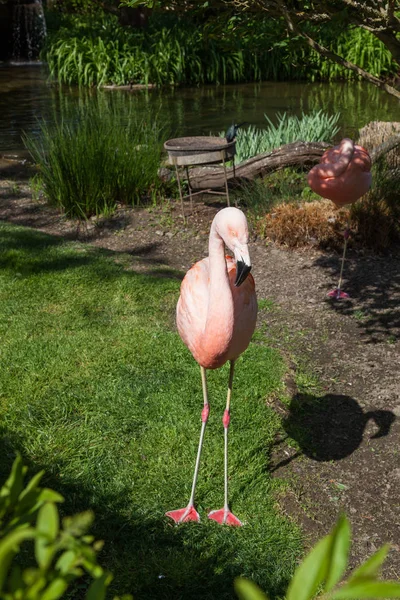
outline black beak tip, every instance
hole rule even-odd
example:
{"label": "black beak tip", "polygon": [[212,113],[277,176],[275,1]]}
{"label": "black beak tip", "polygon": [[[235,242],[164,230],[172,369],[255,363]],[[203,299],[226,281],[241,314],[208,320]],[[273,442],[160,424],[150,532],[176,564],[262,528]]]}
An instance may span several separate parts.
{"label": "black beak tip", "polygon": [[236,278],[234,283],[235,287],[239,287],[245,280],[249,274],[251,270],[251,266],[247,265],[244,261],[239,260],[236,264]]}

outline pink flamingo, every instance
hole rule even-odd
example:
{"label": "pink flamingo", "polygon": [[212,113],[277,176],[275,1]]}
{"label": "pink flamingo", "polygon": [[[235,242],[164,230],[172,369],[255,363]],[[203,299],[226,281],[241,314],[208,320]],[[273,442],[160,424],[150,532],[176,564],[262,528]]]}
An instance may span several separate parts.
{"label": "pink flamingo", "polygon": [[[248,248],[248,230],[246,216],[237,208],[230,207],[219,211],[212,222],[209,239],[209,257],[197,262],[187,273],[182,282],[177,308],[177,325],[180,336],[200,366],[204,403],[201,415],[202,424],[190,499],[187,507],[165,513],[177,523],[201,520],[194,506],[194,499],[204,435],[209,413],[209,407],[206,374],[206,369],[217,369],[230,360],[230,370],[226,406],[223,417],[224,437],[224,508],[209,513],[208,517],[222,524],[241,526],[241,521],[229,510],[228,499],[228,431],[230,420],[230,407],[235,361],[248,346],[255,328],[257,313],[257,304],[254,280],[250,273],[251,266]],[[234,253],[235,260],[225,255],[224,244]]]}
{"label": "pink flamingo", "polygon": [[[312,190],[321,196],[329,199],[339,208],[355,202],[369,190],[372,180],[371,171],[371,160],[367,151],[362,147],[354,143],[351,139],[345,138],[336,146],[324,153],[319,164],[313,167],[308,174],[308,183]],[[348,225],[343,235],[345,240],[338,286],[327,295],[337,299],[348,298],[348,294],[341,290],[343,270],[348,238],[351,232]]]}

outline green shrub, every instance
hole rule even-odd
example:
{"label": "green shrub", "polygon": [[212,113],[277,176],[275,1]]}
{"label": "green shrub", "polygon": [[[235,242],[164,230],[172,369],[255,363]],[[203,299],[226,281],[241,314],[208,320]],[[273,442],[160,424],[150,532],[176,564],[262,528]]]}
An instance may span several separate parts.
{"label": "green shrub", "polygon": [[[62,82],[89,85],[140,83],[156,83],[160,85],[219,83],[274,80],[303,80],[312,81],[359,78],[353,72],[325,59],[308,47],[304,40],[296,36],[288,37],[284,20],[261,19],[246,15],[236,15],[227,20],[224,12],[207,23],[200,23],[187,14],[182,19],[172,13],[159,14],[155,11],[146,30],[120,27],[116,17],[92,10],[90,15],[80,14],[76,16],[51,12],[48,17],[49,35],[42,57],[48,62],[51,74]],[[309,26],[310,35],[339,55],[380,77],[394,77],[397,73],[397,67],[386,47],[374,36],[367,31],[357,28],[338,32],[332,26],[319,28]]]}
{"label": "green shrub", "polygon": [[115,17],[102,14],[88,17],[67,15],[50,34],[42,56],[48,63],[51,75],[63,82],[90,85],[141,83],[154,83],[161,85],[220,83],[254,81],[291,78],[299,79],[306,76],[298,70],[298,62],[304,51],[300,46],[282,41],[284,28],[279,23],[251,18],[237,18],[227,24],[200,25],[186,16],[182,19],[174,15],[153,16],[147,29],[143,31],[120,27]]}
{"label": "green shrub", "polygon": [[[379,574],[390,548],[387,543],[365,562],[351,573],[346,581],[341,581],[348,567],[351,532],[348,520],[343,515],[338,521],[332,532],[317,543],[297,569],[289,585],[285,600],[311,600],[316,597],[325,600],[347,600],[387,598],[400,598],[400,583],[396,581],[379,581]],[[253,582],[239,577],[235,583],[235,588],[240,600],[267,600],[267,596]]]}
{"label": "green shrub", "polygon": [[[102,543],[94,540],[93,536],[88,535],[87,531],[93,520],[93,515],[90,511],[63,519],[61,528],[57,504],[63,501],[62,496],[52,490],[38,487],[44,471],[36,474],[24,488],[24,483],[27,467],[23,466],[22,459],[19,454],[13,464],[10,476],[0,490],[0,599],[5,600],[57,600],[65,594],[72,583],[86,574],[93,579],[85,596],[85,600],[101,600],[105,598],[106,590],[112,579],[111,574],[104,570],[97,562],[97,552],[102,548]],[[24,555],[23,561],[29,564],[23,569],[16,560],[22,551],[22,546],[28,546],[33,540],[33,552]],[[125,596],[125,600],[129,600],[130,596]]]}
{"label": "green shrub", "polygon": [[93,215],[112,213],[118,203],[134,205],[150,198],[154,201],[159,193],[161,183],[158,174],[164,129],[149,115],[141,119],[132,111],[119,112],[111,105],[100,106],[96,102],[69,112],[50,126],[45,121],[40,124],[40,140],[25,136],[24,141],[39,169],[44,192],[49,203],[63,210],[68,217],[89,217]]}

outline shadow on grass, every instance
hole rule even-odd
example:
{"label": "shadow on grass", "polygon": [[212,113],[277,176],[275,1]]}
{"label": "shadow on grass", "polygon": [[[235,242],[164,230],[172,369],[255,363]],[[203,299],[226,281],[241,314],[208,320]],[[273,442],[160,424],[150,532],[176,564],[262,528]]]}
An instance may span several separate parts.
{"label": "shadow on grass", "polygon": [[[52,488],[63,495],[65,502],[59,505],[61,516],[67,516],[90,509],[95,513],[95,520],[90,530],[91,534],[105,542],[104,547],[99,555],[99,563],[113,572],[115,578],[111,585],[108,597],[118,594],[132,593],[135,600],[190,600],[197,598],[204,600],[234,600],[236,596],[233,589],[233,583],[238,574],[231,552],[235,550],[232,542],[221,546],[220,552],[226,555],[224,566],[216,568],[216,559],[206,550],[203,535],[205,524],[188,523],[177,527],[164,515],[161,506],[159,515],[146,516],[146,507],[137,512],[131,511],[131,499],[123,493],[110,495],[97,495],[97,501],[93,502],[93,489],[86,486],[60,480],[58,476],[59,464],[54,465],[51,473],[48,468],[42,480],[42,486]],[[0,485],[9,474],[17,449],[22,453],[24,464],[28,466],[28,479],[44,467],[24,456],[23,445],[19,440],[4,436],[0,426]],[[64,597],[76,600],[83,600],[90,584],[89,577],[82,577]],[[282,597],[289,583],[284,574],[280,574],[279,583],[274,582],[269,589],[270,598]],[[223,528],[228,538],[236,534],[235,528]],[[220,526],[208,522],[208,526],[220,530]]]}
{"label": "shadow on grass", "polygon": [[[342,289],[350,295],[349,300],[327,300],[332,309],[343,315],[356,317],[359,328],[363,330],[366,343],[377,343],[384,340],[395,341],[400,339],[400,256],[381,257],[373,256],[366,257],[358,256],[352,258],[350,253],[344,269],[344,277]],[[341,262],[339,255],[335,257],[323,255],[316,260],[315,264],[329,272],[332,279],[332,290],[337,284]]]}
{"label": "shadow on grass", "polygon": [[273,470],[277,470],[303,454],[315,461],[338,461],[351,455],[361,444],[366,426],[371,418],[379,429],[371,438],[375,439],[389,435],[391,427],[396,417],[390,410],[377,410],[364,412],[356,400],[348,396],[330,394],[320,397],[303,394],[296,394],[291,402],[288,416],[283,421],[283,427],[289,437],[296,441],[300,447],[300,451],[276,465]]}
{"label": "shadow on grass", "polygon": [[[51,271],[58,272],[66,269],[83,267],[91,265],[95,266],[97,275],[108,279],[120,276],[120,270],[113,267],[119,264],[118,257],[124,255],[132,257],[130,263],[124,263],[125,271],[133,275],[138,274],[157,278],[181,280],[184,274],[176,269],[169,268],[164,259],[154,259],[148,256],[157,247],[157,243],[147,244],[133,248],[127,253],[121,252],[80,244],[81,249],[86,248],[86,252],[79,255],[79,246],[67,247],[68,239],[43,233],[35,230],[12,226],[0,227],[0,268],[9,268],[14,269],[24,276]],[[53,259],[51,249],[60,248],[65,245],[66,251],[61,254],[57,253]],[[112,262],[101,261],[101,258],[108,258],[115,262],[114,266]],[[140,268],[136,270],[136,263],[140,264]]]}

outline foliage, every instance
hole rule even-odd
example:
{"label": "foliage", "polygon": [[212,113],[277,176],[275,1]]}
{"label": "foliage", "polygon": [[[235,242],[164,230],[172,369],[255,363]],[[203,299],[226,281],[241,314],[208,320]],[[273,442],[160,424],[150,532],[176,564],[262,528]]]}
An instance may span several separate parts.
{"label": "foliage", "polygon": [[[336,36],[346,29],[355,28],[366,30],[384,45],[392,58],[393,76],[400,66],[400,20],[397,12],[398,6],[396,2],[389,2],[384,5],[378,4],[373,0],[366,0],[361,3],[354,0],[338,0],[328,3],[324,3],[306,0],[299,0],[287,2],[278,2],[274,0],[262,0],[258,2],[248,2],[248,0],[234,0],[213,3],[213,10],[210,10],[210,3],[193,0],[183,3],[160,0],[145,0],[144,5],[188,13],[194,11],[205,20],[214,19],[216,15],[223,16],[226,23],[240,15],[257,15],[260,19],[264,18],[275,22],[283,19],[286,25],[286,33],[291,40],[302,40],[309,48],[316,52],[325,60],[333,61],[346,70],[350,70],[395,97],[400,98],[400,92],[385,81],[385,72],[376,77],[368,70],[369,65],[364,69],[335,52],[328,44],[324,44],[324,34]],[[141,0],[123,0],[122,5],[137,6]]]}
{"label": "foliage", "polygon": [[51,34],[44,55],[49,65],[51,75],[63,82],[91,85],[138,83],[154,83],[161,85],[220,83],[273,79],[300,78],[295,67],[297,46],[283,44],[276,27],[273,23],[253,20],[245,23],[240,31],[228,31],[221,35],[219,31],[201,26],[187,18],[180,20],[173,16],[152,19],[147,30],[128,30],[118,26],[116,18],[109,15],[90,19],[70,16],[64,18],[64,26]]}
{"label": "foliage", "polygon": [[370,191],[359,201],[350,207],[351,222],[355,229],[357,237],[365,245],[378,251],[386,251],[392,246],[400,242],[400,201],[399,184],[400,170],[398,166],[388,165],[386,158],[382,158],[374,164],[372,169],[373,181]]}
{"label": "foliage", "polygon": [[[373,76],[385,78],[394,77],[398,72],[398,67],[394,61],[392,55],[386,46],[377,38],[368,31],[360,28],[353,28],[342,31],[330,41],[330,49],[347,60],[370,72]],[[312,51],[310,59],[311,72],[310,77],[310,81],[323,80],[332,81],[337,79],[352,80],[361,79],[361,76],[355,72],[347,69],[335,62],[328,61],[315,51]]]}
{"label": "foliage", "polygon": [[299,202],[305,198],[305,175],[302,171],[291,168],[287,168],[270,174],[264,178],[259,178],[242,184],[239,189],[235,191],[235,200],[242,206],[246,207],[247,211],[247,217],[255,228],[257,232],[266,237],[265,225],[266,213],[272,213],[276,216],[276,210],[281,210],[277,205],[281,204],[292,203],[297,200]]}
{"label": "foliage", "polygon": [[[86,533],[93,520],[93,515],[90,511],[64,519],[62,528],[56,503],[63,502],[62,496],[52,490],[38,487],[45,472],[38,472],[24,488],[24,480],[27,470],[19,453],[13,464],[10,475],[0,491],[0,599],[5,600],[57,600],[64,595],[72,583],[87,573],[93,580],[85,596],[85,600],[102,600],[105,596],[106,590],[112,578],[97,562],[97,552],[102,548],[102,544]],[[33,540],[34,546],[35,565],[24,569],[14,560],[22,551],[22,546]]]}
{"label": "foliage", "polygon": [[140,118],[131,110],[120,113],[112,105],[101,105],[93,102],[56,119],[54,124],[50,125],[44,121],[40,123],[41,136],[39,140],[25,136],[24,141],[34,160],[39,166],[44,193],[49,203],[63,210],[68,217],[84,218],[93,215],[112,213],[118,203],[134,205],[149,199],[155,200],[160,191],[161,182],[158,173],[164,132],[157,119],[150,114]]}
{"label": "foliage", "polygon": [[[326,80],[358,77],[341,66],[327,62],[305,44],[301,37],[287,36],[283,18],[271,19],[234,15],[227,21],[219,18],[204,22],[195,19],[194,15],[186,14],[183,18],[173,14],[153,15],[146,30],[127,29],[120,26],[115,16],[94,14],[89,17],[68,15],[50,33],[44,55],[49,65],[51,75],[66,83],[78,83],[82,85],[126,84],[133,83],[166,85],[221,83],[270,80]],[[354,61],[382,77],[393,76],[397,71],[390,54],[383,44],[368,32],[357,29],[342,30],[334,37],[331,31],[320,31],[321,41],[326,42],[333,51],[342,52],[345,58]],[[57,22],[50,16],[50,22]]]}
{"label": "foliage", "polygon": [[[289,585],[285,600],[311,600],[316,597],[326,600],[354,600],[368,598],[372,599],[385,598],[400,598],[400,583],[396,581],[383,581],[379,580],[380,571],[389,551],[389,545],[385,545],[350,574],[346,581],[341,580],[348,566],[350,543],[350,526],[346,517],[342,516],[338,521],[331,533],[319,541],[298,567]],[[267,597],[255,583],[239,577],[234,584],[240,600],[267,600]]]}
{"label": "foliage", "polygon": [[277,113],[277,123],[275,124],[265,115],[268,124],[265,129],[258,129],[254,126],[250,126],[246,128],[239,129],[237,136],[236,153],[237,162],[242,162],[242,161],[262,153],[267,152],[289,143],[297,141],[322,141],[331,142],[339,131],[337,124],[340,117],[340,112],[330,116],[321,110],[308,114],[302,113],[300,118],[294,115]]}
{"label": "foliage", "polygon": [[[129,239],[129,253],[120,253],[3,223],[0,227],[0,288],[1,292],[0,333],[2,338],[0,396],[0,480],[9,469],[9,454],[18,447],[28,462],[46,470],[46,484],[64,495],[63,513],[71,515],[91,508],[96,516],[91,533],[105,542],[100,561],[115,575],[108,594],[132,593],[135,599],[197,598],[231,600],[233,579],[240,574],[250,578],[257,573],[257,582],[275,596],[282,595],[300,554],[300,530],[276,509],[276,492],[283,485],[268,469],[270,454],[282,421],[265,399],[281,389],[285,365],[279,352],[265,344],[265,336],[252,343],[236,364],[229,446],[230,496],[233,510],[247,525],[239,530],[227,529],[207,519],[206,512],[223,504],[223,429],[221,421],[225,407],[229,365],[208,373],[208,386],[211,403],[195,501],[203,523],[174,527],[164,512],[184,505],[189,496],[201,424],[202,393],[199,368],[173,326],[182,273],[161,262],[154,262],[147,256],[148,246],[133,234]],[[157,213],[151,213],[154,229],[162,229],[157,220]],[[166,204],[163,218],[171,215]],[[190,234],[177,231],[178,238]]]}

